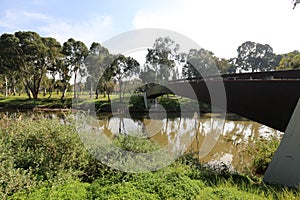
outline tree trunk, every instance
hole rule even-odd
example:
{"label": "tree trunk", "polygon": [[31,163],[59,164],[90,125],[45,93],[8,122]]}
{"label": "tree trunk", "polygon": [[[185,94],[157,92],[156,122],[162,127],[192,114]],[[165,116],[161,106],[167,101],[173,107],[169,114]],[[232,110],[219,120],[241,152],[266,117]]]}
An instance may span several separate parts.
{"label": "tree trunk", "polygon": [[[107,92],[108,98],[109,103],[111,101],[110,96],[110,92]],[[104,91],[104,93],[105,93],[105,92]]]}
{"label": "tree trunk", "polygon": [[77,73],[75,70],[74,76],[74,80],[73,93],[74,94],[73,97],[75,100],[77,98],[76,91],[76,81],[77,77]]}
{"label": "tree trunk", "polygon": [[64,86],[62,93],[61,99],[64,99],[65,95],[66,97],[67,88],[68,87]]}
{"label": "tree trunk", "polygon": [[96,95],[95,99],[98,99],[99,97],[98,89],[96,89],[95,94]]}
{"label": "tree trunk", "polygon": [[17,94],[16,89],[16,81],[14,77],[12,80],[12,88],[13,96],[16,96],[16,92]]}
{"label": "tree trunk", "polygon": [[9,96],[8,95],[8,81],[7,76],[3,77],[5,78],[5,97]]}
{"label": "tree trunk", "polygon": [[90,100],[92,98],[93,90],[93,84],[91,80],[90,87]]}
{"label": "tree trunk", "polygon": [[16,93],[16,87],[14,83],[13,88],[13,96],[16,96],[17,91]]}
{"label": "tree trunk", "polygon": [[25,86],[25,90],[27,95],[30,100],[31,98],[31,96],[30,91],[26,83]]}
{"label": "tree trunk", "polygon": [[122,101],[122,82],[123,81],[119,80],[119,99],[121,103]]}
{"label": "tree trunk", "polygon": [[33,98],[36,99],[38,98],[38,93],[36,91],[33,95]]}

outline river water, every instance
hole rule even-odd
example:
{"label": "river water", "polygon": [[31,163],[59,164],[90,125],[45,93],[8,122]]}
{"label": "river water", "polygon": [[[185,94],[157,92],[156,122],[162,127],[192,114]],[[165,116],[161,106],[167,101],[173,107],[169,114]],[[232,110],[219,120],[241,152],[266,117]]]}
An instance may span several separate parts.
{"label": "river water", "polygon": [[195,116],[181,117],[170,117],[157,119],[146,117],[133,118],[120,115],[102,116],[99,120],[99,130],[109,137],[120,134],[127,135],[138,135],[142,134],[161,146],[170,146],[178,151],[195,153],[195,156],[204,164],[220,167],[225,167],[231,170],[242,172],[250,165],[255,156],[255,152],[249,152],[250,147],[254,145],[256,140],[268,140],[271,138],[281,138],[283,133],[261,124],[233,115],[227,115],[220,127],[215,128],[216,121],[220,120],[218,116],[206,115],[199,117]]}
{"label": "river water", "polygon": [[[224,119],[224,123],[218,124],[220,117],[209,114],[201,116],[161,116],[157,117],[141,116],[125,116],[121,114],[115,114],[113,115],[102,115],[97,117],[97,123],[98,131],[104,133],[109,139],[118,134],[142,136],[142,135],[158,144],[162,147],[169,146],[177,152],[186,153],[192,153],[204,164],[219,167],[224,167],[234,171],[242,172],[249,168],[255,156],[255,152],[249,152],[257,140],[268,140],[273,137],[280,139],[284,133],[253,121],[248,120],[238,116],[230,114]],[[62,118],[66,114],[52,113],[41,113],[49,117],[49,116]],[[216,124],[218,125],[216,129]]]}

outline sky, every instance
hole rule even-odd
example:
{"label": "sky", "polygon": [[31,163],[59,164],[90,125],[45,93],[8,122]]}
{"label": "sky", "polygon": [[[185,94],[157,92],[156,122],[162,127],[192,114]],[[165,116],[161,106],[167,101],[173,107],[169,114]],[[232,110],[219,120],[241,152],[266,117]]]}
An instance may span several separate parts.
{"label": "sky", "polygon": [[292,0],[150,0],[45,0],[0,0],[0,34],[7,33],[13,33],[17,31],[34,31],[45,37],[53,37],[62,43],[71,38],[82,41],[89,47],[92,42],[97,42],[101,43],[116,35],[132,30],[142,28],[160,28],[172,30],[182,34],[196,42],[199,46],[213,52],[216,56],[229,59],[237,56],[237,49],[243,42],[250,41],[270,45],[277,54],[290,52],[294,50],[300,50],[300,4],[293,10]]}

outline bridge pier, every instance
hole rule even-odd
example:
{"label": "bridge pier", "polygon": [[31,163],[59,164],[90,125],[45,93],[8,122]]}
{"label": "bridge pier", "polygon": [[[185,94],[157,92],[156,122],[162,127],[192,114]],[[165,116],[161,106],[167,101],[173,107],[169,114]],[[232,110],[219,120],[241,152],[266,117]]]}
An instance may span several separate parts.
{"label": "bridge pier", "polygon": [[156,98],[152,99],[154,98],[147,98],[147,95],[145,91],[144,96],[144,100],[145,108],[147,111],[150,107],[151,109],[151,106],[156,105]]}
{"label": "bridge pier", "polygon": [[271,161],[263,178],[264,182],[294,187],[299,187],[300,179],[300,98],[297,104],[291,117],[288,125],[284,134],[281,142]]}

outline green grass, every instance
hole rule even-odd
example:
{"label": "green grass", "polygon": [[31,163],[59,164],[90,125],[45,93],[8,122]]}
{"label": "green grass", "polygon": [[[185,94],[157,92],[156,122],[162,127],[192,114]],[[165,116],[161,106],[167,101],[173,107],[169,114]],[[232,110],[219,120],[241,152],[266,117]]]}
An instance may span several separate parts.
{"label": "green grass", "polygon": [[[41,94],[38,99],[27,99],[29,98],[24,94],[20,96],[7,96],[9,97],[0,96],[0,108],[3,110],[18,110],[43,109],[68,109],[72,108],[72,94],[68,94],[62,101],[59,96],[61,95],[53,94],[51,98],[47,96],[43,97]],[[96,105],[91,109],[96,109],[97,112],[111,112],[111,103],[114,103],[114,106],[118,109],[127,108],[129,104],[130,112],[146,112],[144,102],[144,98],[141,96],[131,96],[125,95],[125,97],[121,103],[117,94],[116,94],[110,96],[111,102],[108,101],[107,97],[99,96],[100,99],[90,98],[88,94],[80,95],[78,103],[78,109],[82,109],[85,110],[90,109],[92,105]],[[175,96],[170,95],[169,98],[163,96],[158,98],[158,102],[169,112],[193,112],[196,110],[200,110],[200,112],[205,113],[210,111],[210,106],[187,98],[183,98]]]}
{"label": "green grass", "polygon": [[[225,170],[214,170],[203,166],[191,155],[183,156],[171,165],[157,171],[137,174],[118,171],[110,168],[95,159],[88,153],[76,132],[75,125],[71,116],[66,115],[67,125],[56,119],[48,119],[35,114],[29,117],[18,117],[10,118],[0,117],[0,199],[130,199],[246,199],[300,199],[300,193],[295,190],[277,186],[267,185],[261,182],[261,178],[231,173]],[[126,136],[114,137],[114,142],[119,146],[125,149],[140,152],[146,152],[155,150],[155,144],[151,144],[150,140]]]}
{"label": "green grass", "polygon": [[[41,94],[38,99],[28,99],[27,95],[15,96],[7,96],[9,97],[0,96],[0,108],[4,109],[5,110],[24,110],[37,108],[42,109],[68,109],[72,108],[72,98],[73,98],[72,94],[68,94],[64,99],[60,99],[60,95],[53,94],[51,98],[48,98],[48,96],[44,96],[44,98]],[[80,105],[88,104],[93,103],[97,104],[97,103],[102,105],[108,102],[106,97],[99,96],[99,99],[96,100],[95,98],[89,98],[89,95],[81,95]],[[112,95],[111,98],[112,100],[117,98],[117,95]]]}

